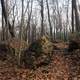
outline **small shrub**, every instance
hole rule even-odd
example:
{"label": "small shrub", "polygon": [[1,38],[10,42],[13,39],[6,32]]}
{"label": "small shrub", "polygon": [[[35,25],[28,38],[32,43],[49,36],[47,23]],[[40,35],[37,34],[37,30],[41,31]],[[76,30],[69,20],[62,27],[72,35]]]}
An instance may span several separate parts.
{"label": "small shrub", "polygon": [[17,39],[15,38],[8,40],[8,44],[10,48],[10,49],[14,49],[12,51],[12,58],[14,58],[16,62],[17,65],[20,65],[20,62],[21,58],[20,60],[21,56],[22,53],[20,52],[22,51],[28,47],[28,45],[26,41]]}
{"label": "small shrub", "polygon": [[30,44],[29,48],[24,51],[23,50],[22,57],[22,62],[25,64],[27,65],[25,66],[29,65],[33,67],[37,66],[36,67],[38,66],[36,65],[40,65],[44,63],[45,65],[46,61],[48,63],[50,59],[53,48],[53,45],[52,44],[46,36],[44,36],[40,38],[34,42]]}

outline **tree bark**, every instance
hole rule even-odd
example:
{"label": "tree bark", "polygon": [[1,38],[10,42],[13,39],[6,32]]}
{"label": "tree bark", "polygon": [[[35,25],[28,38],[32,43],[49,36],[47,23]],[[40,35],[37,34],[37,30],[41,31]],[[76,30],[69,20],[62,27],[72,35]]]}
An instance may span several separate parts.
{"label": "tree bark", "polygon": [[28,12],[28,20],[27,24],[26,33],[25,40],[29,42],[27,43],[31,42],[30,35],[30,24],[32,12],[33,2],[33,0],[31,0],[31,10],[29,14]]}
{"label": "tree bark", "polygon": [[[78,13],[76,0],[72,0],[72,34],[74,31],[74,25],[77,32],[79,32],[80,31],[80,27],[79,18],[79,14]],[[74,18],[75,15],[75,20]],[[75,21],[75,26],[74,24]]]}
{"label": "tree bark", "polygon": [[75,24],[76,28],[76,31],[79,32],[80,31],[80,27],[79,18],[78,10],[76,0],[74,0],[74,4],[75,14],[75,20],[76,26]]}
{"label": "tree bark", "polygon": [[74,33],[74,2],[73,1],[75,0],[72,0],[72,33]]}
{"label": "tree bark", "polygon": [[[8,19],[7,19],[8,17],[7,17],[7,13],[5,8],[5,3],[4,3],[4,0],[1,0],[2,12],[3,12],[3,14],[6,24],[8,24],[9,27],[9,31],[11,35],[11,37],[15,37],[15,35],[11,25]],[[7,21],[8,20],[8,21]]]}
{"label": "tree bark", "polygon": [[41,36],[45,35],[44,34],[44,9],[43,4],[43,0],[41,0]]}
{"label": "tree bark", "polygon": [[50,28],[50,37],[52,41],[53,39],[53,35],[51,22],[50,17],[50,12],[48,2],[48,0],[46,0],[47,7],[48,13],[48,20]]}
{"label": "tree bark", "polygon": [[5,39],[5,31],[4,22],[3,11],[2,14],[2,38],[1,38],[3,42]]}

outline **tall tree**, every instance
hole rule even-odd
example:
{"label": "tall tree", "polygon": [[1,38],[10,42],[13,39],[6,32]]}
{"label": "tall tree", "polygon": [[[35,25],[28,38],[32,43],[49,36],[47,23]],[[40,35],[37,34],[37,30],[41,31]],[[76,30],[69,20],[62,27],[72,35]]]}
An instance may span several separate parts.
{"label": "tall tree", "polygon": [[[77,4],[76,0],[72,0],[72,32],[74,32],[74,25],[77,32],[79,32],[80,30],[80,29],[79,16],[78,11]],[[74,24],[75,21],[75,26]]]}
{"label": "tall tree", "polygon": [[69,12],[69,1],[71,0],[67,0],[66,2],[65,0],[66,6],[66,24],[64,28],[64,40],[67,40],[68,38],[68,33],[69,21],[69,14],[68,16]]}
{"label": "tall tree", "polygon": [[72,0],[72,34],[74,31],[74,0]]}
{"label": "tall tree", "polygon": [[[62,27],[62,10],[60,6],[59,5],[59,0],[56,0],[56,5],[57,11],[57,15],[56,19],[57,17],[56,23],[57,21],[56,28],[56,34],[59,39],[63,38],[62,37],[61,35]],[[59,35],[58,33],[59,30]]]}
{"label": "tall tree", "polygon": [[48,13],[48,20],[50,28],[50,37],[52,41],[53,39],[53,34],[51,22],[50,17],[50,12],[49,7],[48,0],[46,0],[47,7]]}
{"label": "tall tree", "polygon": [[[24,14],[23,16],[24,12],[24,0],[20,0],[22,1],[22,12],[21,21],[20,32],[19,31],[20,35],[19,33],[20,41],[23,41],[22,40],[22,32],[23,28],[22,30],[24,23]],[[21,63],[21,44],[20,46],[18,58],[18,64],[20,67]],[[20,42],[20,43],[21,43],[22,42]]]}
{"label": "tall tree", "polygon": [[44,7],[43,0],[41,0],[40,4],[41,8],[41,36],[45,35],[44,34]]}
{"label": "tall tree", "polygon": [[9,31],[11,35],[11,37],[15,37],[14,30],[13,32],[12,26],[9,21],[8,19],[7,12],[5,8],[5,5],[4,0],[1,0],[1,3],[3,15],[5,20],[6,24],[8,24],[9,28]]}
{"label": "tall tree", "polygon": [[[28,20],[27,19],[26,36],[25,36],[25,40],[29,43],[31,39],[30,39],[30,21],[31,21],[31,16],[32,16],[33,0],[31,0],[31,7],[29,11],[30,4],[28,8]],[[29,12],[30,11],[30,12]]]}
{"label": "tall tree", "polygon": [[2,13],[2,40],[5,40],[5,31],[4,22],[3,11]]}
{"label": "tall tree", "polygon": [[24,23],[24,0],[20,0],[22,1],[22,11],[21,20],[21,24],[19,34],[20,40],[22,37],[22,30]]}
{"label": "tall tree", "polygon": [[79,32],[80,30],[80,26],[79,17],[77,5],[77,1],[75,0],[74,0],[74,4],[75,14],[75,20],[76,26],[75,24],[76,28],[76,31]]}

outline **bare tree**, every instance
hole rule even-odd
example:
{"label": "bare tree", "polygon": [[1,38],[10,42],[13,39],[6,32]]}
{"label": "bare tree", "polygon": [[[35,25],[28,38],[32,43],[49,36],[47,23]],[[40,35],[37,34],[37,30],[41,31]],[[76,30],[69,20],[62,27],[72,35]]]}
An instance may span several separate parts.
{"label": "bare tree", "polygon": [[38,1],[41,8],[41,31],[40,36],[43,36],[45,34],[44,30],[45,32],[44,27],[44,5],[43,0],[36,0]]}
{"label": "bare tree", "polygon": [[51,22],[50,17],[50,12],[48,2],[48,0],[46,0],[47,7],[48,13],[48,20],[50,28],[50,37],[52,41],[53,39],[53,34]]}
{"label": "bare tree", "polygon": [[[32,13],[33,1],[34,0],[31,0],[31,5],[30,12],[28,12],[28,19],[27,23],[26,32],[25,40],[29,42],[27,43],[29,43],[31,39],[30,36],[30,24]],[[29,11],[29,8],[28,9]]]}
{"label": "bare tree", "polygon": [[74,0],[72,0],[72,34],[74,31]]}
{"label": "bare tree", "polygon": [[[60,39],[61,39],[61,35],[62,27],[62,13],[61,15],[62,11],[61,7],[59,7],[59,0],[56,0],[56,12],[57,10],[56,19],[56,36]],[[59,31],[59,35],[58,33]]]}
{"label": "bare tree", "polygon": [[16,4],[16,0],[15,1],[15,2],[12,9],[13,14],[12,17],[13,15],[12,24],[13,28],[12,26],[14,32],[15,28],[14,30],[15,26],[15,19],[17,14],[15,14],[15,10]]}
{"label": "bare tree", "polygon": [[22,1],[22,11],[21,20],[21,24],[19,33],[19,37],[21,40],[22,36],[22,30],[24,23],[24,0],[20,0]]}
{"label": "bare tree", "polygon": [[71,0],[67,0],[66,3],[66,22],[64,28],[64,40],[67,40],[68,38],[68,33],[69,21],[69,1]]}
{"label": "bare tree", "polygon": [[0,39],[5,40],[5,29],[4,22],[3,11],[2,14],[2,38]]}
{"label": "bare tree", "polygon": [[[12,26],[9,21],[8,19],[7,12],[5,8],[5,5],[4,0],[1,0],[1,3],[3,15],[5,20],[6,24],[8,24],[9,28],[9,31],[11,35],[11,37],[15,37],[14,30],[13,32]],[[8,20],[8,21],[7,22],[7,20]]]}
{"label": "bare tree", "polygon": [[76,31],[79,32],[80,30],[80,26],[79,17],[77,5],[77,1],[75,0],[73,0],[74,4],[75,14],[75,19],[76,27]]}
{"label": "bare tree", "polygon": [[[72,0],[72,32],[74,32],[74,26],[75,26],[77,27],[75,27],[77,32],[79,32],[80,30],[79,17],[77,6],[76,0]],[[75,25],[74,24],[75,21]],[[75,17],[75,18],[74,19],[74,17]]]}

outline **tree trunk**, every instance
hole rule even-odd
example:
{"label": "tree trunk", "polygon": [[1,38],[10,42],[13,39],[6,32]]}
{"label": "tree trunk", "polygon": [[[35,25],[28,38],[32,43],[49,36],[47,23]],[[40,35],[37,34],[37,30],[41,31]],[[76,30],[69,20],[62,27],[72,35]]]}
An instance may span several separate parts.
{"label": "tree trunk", "polygon": [[[15,35],[11,25],[8,19],[7,14],[5,7],[5,5],[4,0],[1,0],[1,3],[3,15],[5,20],[6,24],[8,24],[9,28],[9,31],[11,35],[11,37],[15,37]],[[8,20],[8,21],[7,22],[7,20]]]}
{"label": "tree trunk", "polygon": [[41,0],[41,36],[43,36],[45,32],[44,31],[44,9],[43,4],[43,0]]}
{"label": "tree trunk", "polygon": [[29,42],[27,43],[31,42],[30,35],[30,24],[32,12],[33,2],[33,0],[31,0],[31,10],[29,14],[28,12],[28,19],[26,31],[25,40]]}
{"label": "tree trunk", "polygon": [[20,41],[22,37],[22,30],[24,23],[24,0],[22,0],[22,11],[21,20],[21,24],[19,34]]}
{"label": "tree trunk", "polygon": [[[76,0],[72,0],[72,32],[74,32],[74,23],[75,21],[75,28],[78,33],[80,30],[79,18],[79,14],[78,13]],[[75,16],[75,20],[74,21],[74,16]]]}
{"label": "tree trunk", "polygon": [[79,32],[80,30],[79,17],[77,6],[76,0],[74,0],[74,4],[75,14],[75,20],[76,26],[75,24],[76,28],[76,31]]}
{"label": "tree trunk", "polygon": [[74,33],[74,0],[72,0],[72,33]]}
{"label": "tree trunk", "polygon": [[2,14],[2,38],[1,38],[3,42],[5,39],[5,31],[4,22],[3,11]]}
{"label": "tree trunk", "polygon": [[46,0],[47,7],[48,13],[48,20],[50,28],[50,37],[52,41],[53,39],[53,35],[51,22],[50,18],[50,14],[49,11],[50,13],[48,2],[48,0]]}

